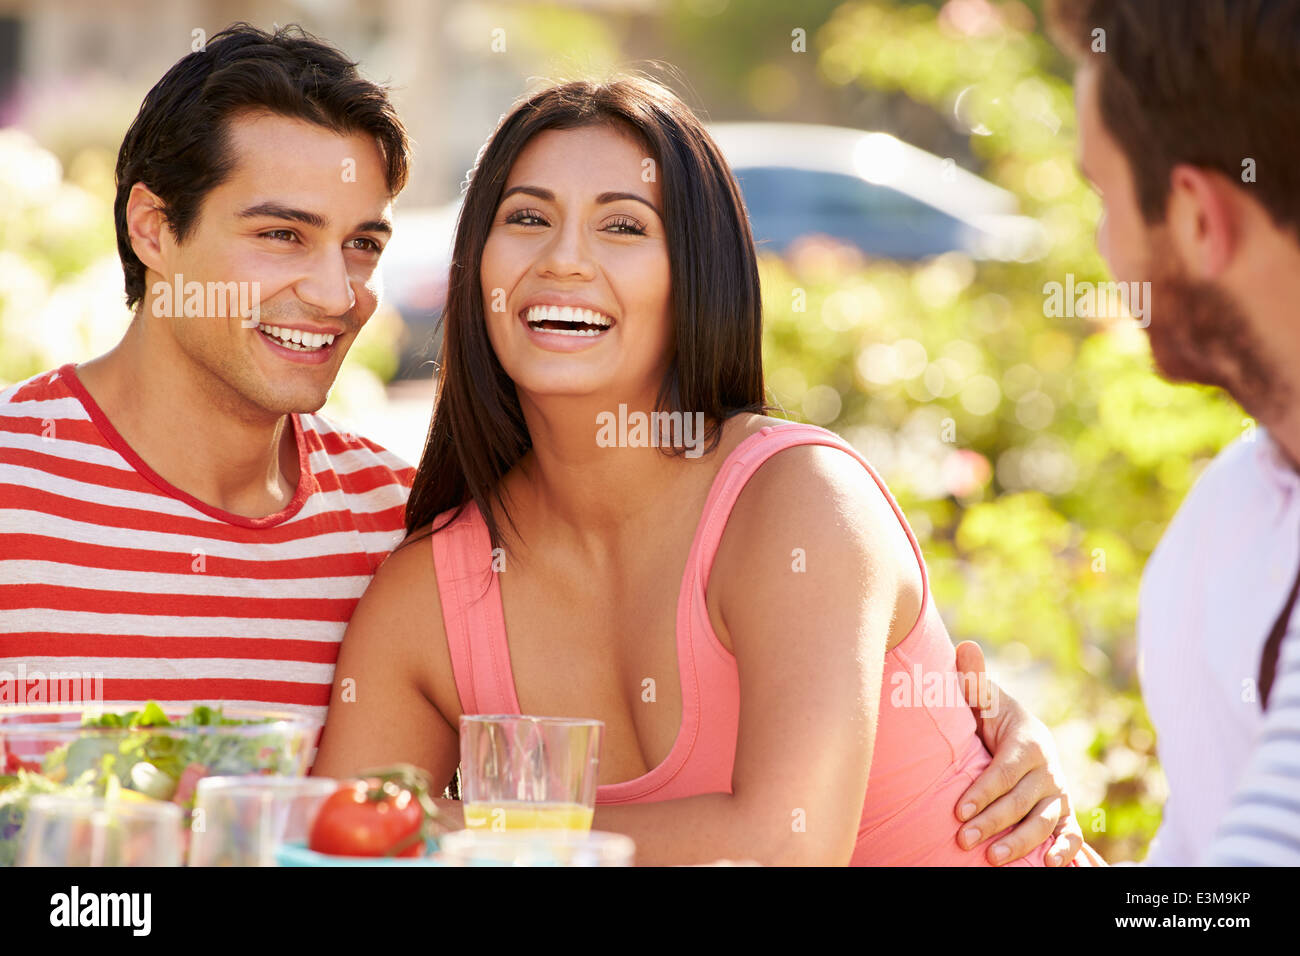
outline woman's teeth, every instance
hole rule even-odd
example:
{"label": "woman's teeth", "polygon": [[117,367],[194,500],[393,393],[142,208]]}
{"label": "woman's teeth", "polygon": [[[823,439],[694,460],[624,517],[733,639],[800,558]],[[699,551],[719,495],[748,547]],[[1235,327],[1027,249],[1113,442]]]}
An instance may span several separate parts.
{"label": "woman's teeth", "polygon": [[553,334],[580,336],[595,336],[601,334],[612,326],[613,320],[604,314],[584,308],[549,306],[532,306],[525,311],[525,320],[532,330],[543,330]]}
{"label": "woman's teeth", "polygon": [[332,345],[336,335],[330,334],[303,332],[302,330],[288,329],[265,325],[259,325],[258,330],[281,346],[292,350],[303,351],[316,351],[322,348]]}

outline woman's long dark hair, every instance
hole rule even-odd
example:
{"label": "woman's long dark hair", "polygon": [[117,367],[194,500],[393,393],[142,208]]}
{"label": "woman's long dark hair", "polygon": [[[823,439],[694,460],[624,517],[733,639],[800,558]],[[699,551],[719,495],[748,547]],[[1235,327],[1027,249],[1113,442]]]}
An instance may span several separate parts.
{"label": "woman's long dark hair", "polygon": [[755,251],[741,193],[721,153],[691,111],[666,87],[642,77],[626,77],[607,82],[573,82],[551,87],[522,99],[503,117],[472,170],[457,227],[445,310],[435,411],[406,509],[407,538],[444,512],[455,509],[436,531],[453,521],[472,500],[481,511],[496,548],[502,539],[491,505],[494,500],[510,522],[499,483],[532,445],[514,383],[498,361],[487,333],[480,280],[482,255],[510,170],[525,145],[540,131],[612,124],[637,133],[654,159],[661,186],[671,277],[671,307],[676,349],[658,395],[656,411],[704,412],[709,452],[717,448],[724,419],[743,411],[766,411],[761,360],[761,304]]}

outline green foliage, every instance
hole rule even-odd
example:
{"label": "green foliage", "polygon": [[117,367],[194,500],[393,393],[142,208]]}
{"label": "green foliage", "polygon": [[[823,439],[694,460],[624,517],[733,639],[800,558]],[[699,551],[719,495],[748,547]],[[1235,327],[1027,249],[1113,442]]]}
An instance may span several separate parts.
{"label": "green foliage", "polygon": [[[56,294],[74,288],[96,260],[114,249],[111,195],[93,192],[72,178],[65,178],[59,161],[24,134],[13,129],[0,131],[0,384],[25,378],[42,370],[59,348],[76,350],[86,345],[73,302]],[[85,180],[94,180],[89,157],[79,165]]]}
{"label": "green foliage", "polygon": [[976,263],[953,253],[912,267],[886,262],[862,262],[840,248],[812,243],[786,258],[763,260],[766,320],[765,359],[772,396],[792,414],[833,428],[855,443],[881,471],[907,512],[927,554],[934,594],[954,639],[978,639],[996,658],[1000,651],[1050,665],[1039,674],[1041,717],[1053,726],[1084,720],[1093,733],[1089,752],[1065,754],[1081,806],[1075,808],[1089,842],[1112,860],[1140,857],[1159,821],[1162,796],[1152,734],[1142,708],[1135,671],[1134,627],[1141,567],[1201,467],[1249,422],[1221,392],[1163,382],[1153,373],[1144,334],[1133,323],[1047,317],[1045,283],[1107,280],[1092,238],[1100,205],[1073,169],[1073,102],[1068,79],[1053,72],[1060,62],[1023,6],[999,6],[1002,16],[963,33],[947,8],[853,2],[840,6],[816,36],[822,74],[831,83],[898,92],[964,124],[985,167],[977,172],[1016,194],[1023,210],[1042,219],[1052,242],[1042,259],[1026,263]]}

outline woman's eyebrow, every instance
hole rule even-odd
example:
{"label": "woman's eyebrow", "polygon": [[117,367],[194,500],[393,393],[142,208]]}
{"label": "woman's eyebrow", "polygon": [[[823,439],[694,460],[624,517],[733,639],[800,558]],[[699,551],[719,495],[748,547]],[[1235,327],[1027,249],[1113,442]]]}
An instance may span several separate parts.
{"label": "woman's eyebrow", "polygon": [[623,192],[606,192],[601,194],[597,198],[598,204],[604,204],[622,200],[631,200],[639,202],[647,206],[662,218],[662,215],[658,209],[653,203],[643,197],[633,193]]}
{"label": "woman's eyebrow", "polygon": [[[597,195],[597,203],[602,205],[621,200],[631,200],[639,202],[647,206],[662,218],[660,211],[652,202],[637,194],[626,192],[610,191]],[[550,202],[554,202],[556,198],[552,191],[539,187],[527,185],[517,185],[506,190],[502,196],[503,200],[516,193],[523,193]]]}
{"label": "woman's eyebrow", "polygon": [[505,191],[502,196],[503,200],[516,193],[523,193],[546,201],[555,202],[555,194],[549,190],[538,187],[523,185],[519,185],[510,188]]}

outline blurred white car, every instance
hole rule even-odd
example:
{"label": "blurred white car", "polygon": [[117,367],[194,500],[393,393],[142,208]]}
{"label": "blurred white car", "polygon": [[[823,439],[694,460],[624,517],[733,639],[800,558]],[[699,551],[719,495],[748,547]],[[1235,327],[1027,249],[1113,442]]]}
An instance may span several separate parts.
{"label": "blurred white car", "polygon": [[849,242],[871,257],[916,260],[959,249],[978,259],[1028,259],[1041,255],[1043,232],[1036,220],[1019,214],[1016,196],[945,159],[910,145],[888,134],[815,124],[721,123],[708,127],[741,184],[756,242],[781,253],[802,236],[816,233]]}

